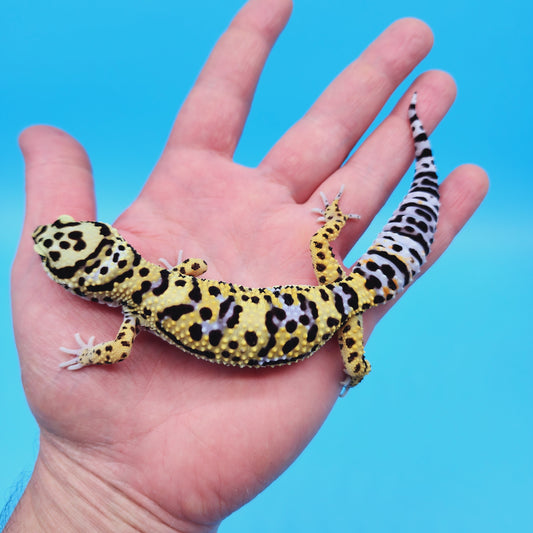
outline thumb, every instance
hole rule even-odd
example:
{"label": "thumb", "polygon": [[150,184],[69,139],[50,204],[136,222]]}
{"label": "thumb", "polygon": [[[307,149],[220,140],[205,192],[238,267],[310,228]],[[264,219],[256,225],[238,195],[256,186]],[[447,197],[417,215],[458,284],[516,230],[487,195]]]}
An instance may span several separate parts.
{"label": "thumb", "polygon": [[95,215],[95,204],[91,165],[83,147],[73,138],[61,130],[47,126],[34,126],[27,129],[20,135],[19,142],[25,162],[26,174],[26,210],[24,231],[31,231],[39,224],[49,223],[62,214],[68,214],[79,219],[93,219]]}
{"label": "thumb", "polygon": [[23,131],[19,138],[19,142],[25,162],[26,186],[26,210],[20,245],[15,262],[18,268],[26,266],[32,255],[32,244],[31,235],[36,226],[50,223],[62,214],[68,214],[80,220],[95,219],[95,201],[91,165],[83,148],[76,140],[61,130],[47,126],[33,126]]}

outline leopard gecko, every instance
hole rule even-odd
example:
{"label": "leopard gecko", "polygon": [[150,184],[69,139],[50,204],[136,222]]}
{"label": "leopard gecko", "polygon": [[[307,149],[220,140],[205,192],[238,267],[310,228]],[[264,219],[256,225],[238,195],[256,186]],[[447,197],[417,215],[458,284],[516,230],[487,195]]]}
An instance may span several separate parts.
{"label": "leopard gecko", "polygon": [[323,195],[324,207],[320,209],[322,226],[311,238],[310,249],[318,286],[293,285],[252,288],[201,278],[208,268],[204,260],[191,258],[166,268],[145,260],[123,239],[115,228],[104,223],[88,221],[79,222],[65,214],[50,224],[37,227],[33,234],[34,248],[41,258],[44,269],[52,279],[74,294],[93,301],[123,308],[123,322],[114,340],[93,345],[92,337],[86,344],[77,333],[78,348],[66,351],[76,356],[60,365],[74,371],[88,365],[117,363],[129,356],[134,339],[142,326],[173,345],[204,360],[241,367],[266,367],[291,364],[311,355],[337,333],[346,376],[342,382],[344,392],[359,383],[370,370],[363,348],[362,315],[364,311],[391,299],[405,288],[419,272],[430,250],[438,222],[439,194],[436,170],[428,138],[416,113],[416,92],[409,106],[408,114],[415,146],[416,162],[414,179],[407,194],[369,249],[357,262],[350,273],[346,274],[334,256],[330,244],[337,236],[351,215],[344,214],[339,207],[340,192],[330,204]]}

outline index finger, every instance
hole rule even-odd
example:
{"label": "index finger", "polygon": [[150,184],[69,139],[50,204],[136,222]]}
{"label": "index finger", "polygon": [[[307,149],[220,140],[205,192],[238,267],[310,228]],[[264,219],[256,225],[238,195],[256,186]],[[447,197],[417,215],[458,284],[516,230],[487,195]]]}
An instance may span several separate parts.
{"label": "index finger", "polygon": [[177,117],[166,148],[188,147],[212,150],[228,157],[232,156],[243,129],[249,110],[257,82],[271,48],[287,21],[292,9],[292,0],[250,0],[235,17],[215,46]]}

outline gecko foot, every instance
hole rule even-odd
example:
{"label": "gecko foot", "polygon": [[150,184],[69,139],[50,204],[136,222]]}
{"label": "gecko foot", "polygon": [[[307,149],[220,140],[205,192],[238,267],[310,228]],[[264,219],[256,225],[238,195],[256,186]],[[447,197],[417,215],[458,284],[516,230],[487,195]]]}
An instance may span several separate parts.
{"label": "gecko foot", "polygon": [[179,250],[178,257],[176,265],[172,265],[166,258],[161,257],[159,260],[168,270],[172,270],[178,266],[183,262],[183,250]]}
{"label": "gecko foot", "polygon": [[343,194],[345,186],[342,185],[338,193],[334,199],[331,203],[328,200],[326,195],[321,190],[319,193],[322,199],[324,206],[323,208],[312,208],[311,211],[320,215],[317,219],[317,221],[323,223],[327,221],[329,215],[331,215],[337,211],[343,215],[347,221],[347,219],[360,219],[360,215],[356,214],[342,214],[338,206],[338,202]]}
{"label": "gecko foot", "polygon": [[69,370],[76,370],[84,367],[85,365],[79,362],[80,360],[80,356],[87,350],[91,350],[94,346],[94,341],[95,337],[91,336],[87,342],[83,341],[79,333],[75,333],[75,339],[79,346],[79,348],[73,349],[62,347],[59,348],[62,352],[77,356],[73,359],[61,363],[58,365],[62,368],[66,368]]}

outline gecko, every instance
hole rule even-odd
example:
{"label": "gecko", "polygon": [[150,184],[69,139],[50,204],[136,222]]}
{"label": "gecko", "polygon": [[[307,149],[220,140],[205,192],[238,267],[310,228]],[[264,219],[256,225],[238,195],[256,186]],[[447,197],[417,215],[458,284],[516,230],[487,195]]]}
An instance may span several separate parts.
{"label": "gecko", "polygon": [[251,288],[203,278],[208,266],[203,259],[191,258],[164,267],[147,261],[111,226],[101,222],[77,221],[65,214],[50,224],[37,227],[33,233],[34,249],[40,257],[45,271],[53,280],[75,295],[122,309],[123,321],[114,340],[93,345],[93,336],[86,342],[76,333],[77,349],[60,348],[76,357],[59,365],[70,370],[77,370],[89,365],[112,364],[126,359],[141,328],[148,330],[180,349],[206,361],[241,367],[270,367],[291,364],[309,357],[336,334],[346,374],[341,382],[343,394],[359,383],[370,370],[363,346],[362,316],[365,311],[392,299],[405,289],[418,274],[430,251],[437,225],[439,210],[439,185],[429,139],[416,112],[416,92],[407,108],[416,157],[414,177],[407,194],[370,247],[347,274],[334,256],[331,245],[349,219],[357,216],[344,214],[339,205],[342,191],[330,203],[323,194],[324,207],[318,209],[322,225],[310,240],[311,258],[318,285],[283,285],[266,288]]}

